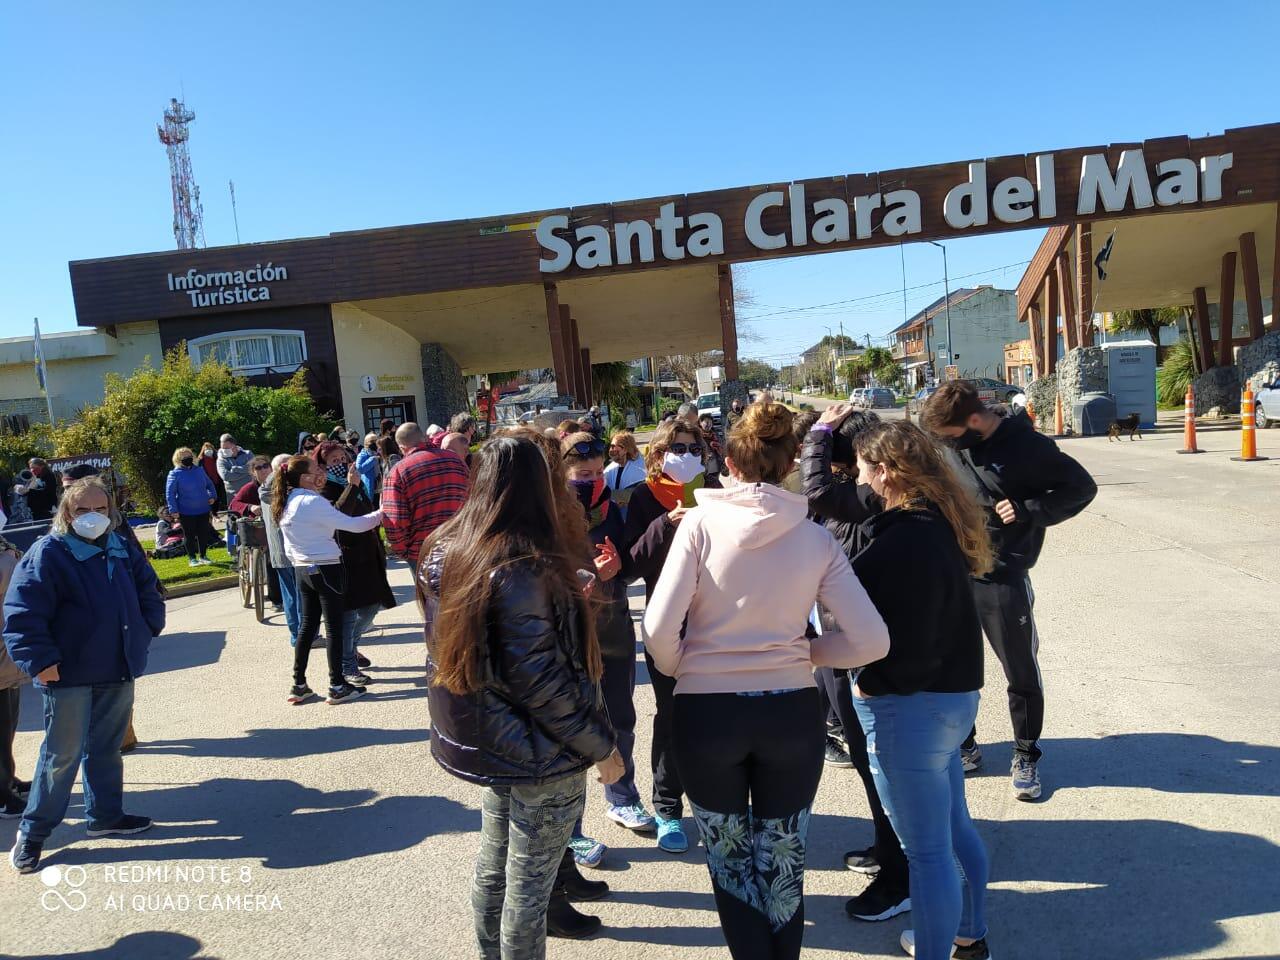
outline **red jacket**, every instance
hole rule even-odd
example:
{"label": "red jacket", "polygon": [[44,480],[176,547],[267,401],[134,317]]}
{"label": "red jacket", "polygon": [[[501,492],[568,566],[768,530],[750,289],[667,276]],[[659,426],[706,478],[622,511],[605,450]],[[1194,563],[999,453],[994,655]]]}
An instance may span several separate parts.
{"label": "red jacket", "polygon": [[261,506],[260,497],[260,487],[256,480],[252,480],[242,486],[232,499],[228,507],[229,512],[241,517],[250,516],[249,506]]}

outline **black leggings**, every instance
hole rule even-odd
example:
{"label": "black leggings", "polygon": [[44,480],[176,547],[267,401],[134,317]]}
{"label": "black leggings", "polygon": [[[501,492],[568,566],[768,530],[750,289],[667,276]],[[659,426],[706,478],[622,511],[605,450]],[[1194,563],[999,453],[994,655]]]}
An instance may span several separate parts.
{"label": "black leggings", "polygon": [[339,562],[334,564],[294,568],[299,595],[299,624],[297,641],[294,650],[294,685],[305,685],[307,668],[312,644],[318,634],[323,618],[327,639],[327,657],[330,686],[340,686],[344,681],[342,671],[344,600],[346,577],[343,565]]}
{"label": "black leggings", "polygon": [[661,673],[646,649],[645,660],[656,703],[651,744],[651,766],[653,789],[652,797],[656,815],[665,819],[680,819],[683,814],[683,797],[685,792],[673,750],[673,708],[675,679]]}
{"label": "black leggings", "polygon": [[182,529],[188,558],[205,557],[210,546],[217,538],[211,525],[210,514],[206,513],[197,515],[180,515],[180,522]]}
{"label": "black leggings", "polygon": [[872,855],[880,866],[881,882],[892,882],[897,890],[907,891],[909,886],[909,868],[899,840],[880,800],[870,769],[865,736],[853,707],[852,685],[848,671],[821,668],[815,672],[816,679],[825,686],[828,699],[839,716],[845,735],[850,758],[863,784],[874,829],[874,841]]}
{"label": "black leggings", "polygon": [[805,848],[809,813],[824,766],[824,720],[816,688],[764,694],[687,694],[674,697],[674,754],[706,849],[713,890],[726,943],[734,960],[793,960],[800,956],[804,928],[803,889]]}

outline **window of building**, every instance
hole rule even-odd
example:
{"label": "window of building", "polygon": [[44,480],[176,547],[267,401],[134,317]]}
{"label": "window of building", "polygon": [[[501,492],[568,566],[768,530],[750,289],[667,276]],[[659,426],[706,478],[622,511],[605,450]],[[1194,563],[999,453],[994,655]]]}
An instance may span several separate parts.
{"label": "window of building", "polygon": [[234,372],[247,375],[265,373],[269,369],[275,372],[292,373],[307,359],[305,337],[302,332],[282,330],[250,330],[206,336],[189,341],[188,350],[197,366],[209,360],[216,360],[229,365]]}

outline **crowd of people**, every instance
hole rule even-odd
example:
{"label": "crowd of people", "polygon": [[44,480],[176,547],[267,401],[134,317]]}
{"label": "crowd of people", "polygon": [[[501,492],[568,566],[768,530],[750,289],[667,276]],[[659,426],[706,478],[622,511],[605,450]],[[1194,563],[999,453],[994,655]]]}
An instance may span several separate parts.
{"label": "crowd of people", "polygon": [[[1097,493],[1091,477],[1019,413],[987,408],[968,384],[948,383],[931,396],[919,426],[836,404],[820,416],[797,414],[768,397],[730,407],[723,434],[689,407],[660,423],[643,451],[629,430],[608,433],[598,411],[547,430],[521,425],[476,443],[476,421],[461,413],[444,428],[384,424],[378,434],[301,435],[296,452],[264,459],[224,435],[215,455],[177,449],[166,491],[168,522],[180,524],[190,563],[202,563],[221,497],[235,514],[263,521],[275,600],[282,607],[292,646],[289,705],[316,699],[307,675],[311,647],[324,637],[329,705],[358,699],[371,684],[360,643],[379,611],[396,603],[387,578],[388,553],[411,565],[425,625],[431,754],[446,772],[481,787],[482,825],[471,896],[479,956],[495,960],[544,957],[546,936],[590,937],[602,924],[573,905],[607,895],[609,886],[580,872],[605,860],[606,844],[582,833],[589,768],[598,774],[605,817],[675,855],[687,852],[686,803],[702,843],[725,942],[734,958],[798,958],[803,936],[806,831],[825,762],[857,768],[868,802],[875,843],[845,854],[846,866],[873,879],[846,907],[851,918],[873,922],[913,912],[902,946],[918,958],[987,958],[987,854],[967,812],[964,775],[983,763],[974,728],[983,673],[983,632],[1005,670],[1015,743],[1010,782],[1017,799],[1038,799],[1044,707],[1029,578],[1048,528],[1081,512]],[[0,798],[21,821],[11,860],[21,873],[37,870],[44,842],[62,817],[82,757],[90,836],[145,830],[151,821],[124,812],[119,748],[148,645],[165,623],[157,581],[97,478],[67,484],[50,533],[20,560],[0,551],[0,577],[9,576],[4,640],[16,674],[34,678],[45,702],[46,734],[31,787],[12,768],[16,695],[0,701]],[[647,805],[636,776],[636,640],[627,588],[643,582],[646,601],[641,634],[654,701]]]}

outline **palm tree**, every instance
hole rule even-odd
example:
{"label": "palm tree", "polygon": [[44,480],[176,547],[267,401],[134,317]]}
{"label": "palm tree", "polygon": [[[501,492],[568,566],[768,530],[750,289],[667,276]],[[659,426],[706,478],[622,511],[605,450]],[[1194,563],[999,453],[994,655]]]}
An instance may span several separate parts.
{"label": "palm tree", "polygon": [[629,408],[639,408],[639,398],[633,384],[633,370],[630,364],[624,361],[592,364],[591,374],[593,391],[597,402],[608,407],[613,421],[618,422],[619,418]]}

